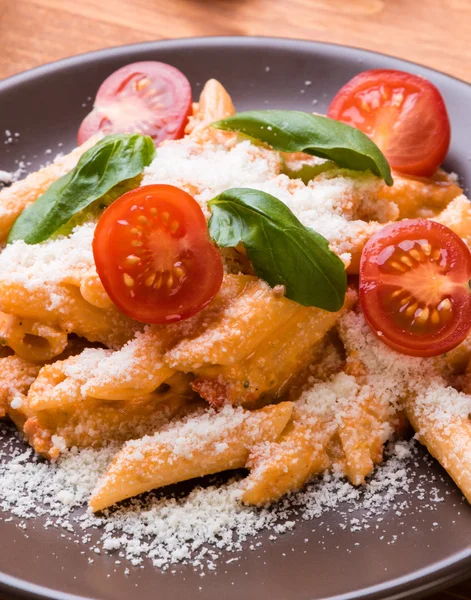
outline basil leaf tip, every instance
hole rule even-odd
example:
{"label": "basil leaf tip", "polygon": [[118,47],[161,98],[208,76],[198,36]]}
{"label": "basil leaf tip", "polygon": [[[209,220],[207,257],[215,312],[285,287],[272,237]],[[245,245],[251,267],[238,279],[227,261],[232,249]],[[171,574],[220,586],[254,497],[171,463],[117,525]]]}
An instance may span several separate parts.
{"label": "basil leaf tip", "polygon": [[376,175],[384,179],[387,185],[393,185],[390,167],[384,155],[375,143],[360,130],[330,118],[300,111],[280,110],[261,110],[242,112],[211,124],[218,129],[239,132],[266,143],[276,150],[284,152],[302,152],[323,158],[332,160],[341,167],[361,171],[369,170]]}
{"label": "basil leaf tip", "polygon": [[284,285],[286,290],[286,297],[305,306],[313,306],[332,312],[340,310],[344,303],[347,281],[344,263],[328,248],[328,241],[321,235],[303,225],[285,204],[273,196],[261,191],[245,188],[234,188],[226,191],[208,202],[212,213],[208,224],[210,235],[219,247],[236,247],[239,242],[243,243],[256,274],[271,286]]}
{"label": "basil leaf tip", "polygon": [[76,215],[107,194],[116,186],[141,174],[146,166],[151,163],[155,155],[155,147],[152,138],[139,134],[115,134],[104,137],[82,155],[74,169],[57,180],[31,205],[22,212],[13,225],[8,237],[7,244],[20,239],[29,244],[37,244],[49,238]]}

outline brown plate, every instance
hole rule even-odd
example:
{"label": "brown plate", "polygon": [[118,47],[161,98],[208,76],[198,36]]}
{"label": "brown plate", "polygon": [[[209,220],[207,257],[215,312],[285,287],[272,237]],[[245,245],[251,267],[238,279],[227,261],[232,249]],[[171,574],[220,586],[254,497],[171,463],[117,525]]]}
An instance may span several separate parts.
{"label": "brown plate", "polygon": [[[130,568],[129,577],[115,566],[115,557],[99,555],[90,565],[85,547],[67,541],[58,529],[44,529],[41,519],[31,522],[27,531],[17,527],[18,521],[6,522],[7,514],[0,512],[0,595],[8,599],[127,600],[138,596],[141,600],[181,600],[189,598],[237,600],[305,600],[361,598],[397,598],[425,594],[445,586],[471,573],[471,509],[440,467],[419,454],[412,469],[412,487],[422,480],[426,498],[434,487],[445,500],[431,505],[403,490],[409,507],[405,513],[390,508],[383,521],[356,533],[342,527],[338,510],[330,511],[320,519],[310,521],[298,520],[295,530],[270,542],[268,531],[258,536],[261,545],[250,551],[248,542],[236,562],[221,561],[216,573],[201,577],[191,566],[179,566],[165,574],[148,564],[143,568]],[[192,83],[196,97],[202,83],[212,76],[222,81],[231,93],[238,109],[277,108],[324,111],[340,86],[359,71],[372,68],[396,68],[423,75],[436,84],[444,95],[452,121],[453,141],[446,167],[460,174],[467,188],[470,184],[471,87],[465,83],[429,69],[394,58],[346,47],[283,39],[234,37],[189,39],[133,45],[75,57],[23,73],[0,83],[0,134],[6,129],[22,134],[14,144],[1,144],[1,168],[14,170],[24,154],[34,169],[47,160],[46,148],[56,149],[61,142],[67,150],[75,145],[77,128],[102,80],[112,71],[129,62],[154,59],[171,63],[182,70]],[[352,518],[362,518],[362,513],[352,513]]]}

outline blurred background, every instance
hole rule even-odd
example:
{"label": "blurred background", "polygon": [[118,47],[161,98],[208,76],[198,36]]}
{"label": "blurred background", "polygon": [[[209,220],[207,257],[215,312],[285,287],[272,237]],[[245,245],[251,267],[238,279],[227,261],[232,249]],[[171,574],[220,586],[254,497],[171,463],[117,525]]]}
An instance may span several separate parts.
{"label": "blurred background", "polygon": [[345,44],[378,51],[404,58],[441,70],[467,81],[471,79],[471,0],[0,0],[0,79],[32,67],[68,56],[105,47],[158,39],[210,35],[256,35],[292,37]]}

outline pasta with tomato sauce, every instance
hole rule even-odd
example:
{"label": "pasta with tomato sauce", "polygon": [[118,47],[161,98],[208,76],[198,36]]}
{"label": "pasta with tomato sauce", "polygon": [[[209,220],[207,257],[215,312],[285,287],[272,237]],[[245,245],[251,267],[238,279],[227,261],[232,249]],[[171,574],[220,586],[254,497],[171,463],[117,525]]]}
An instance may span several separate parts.
{"label": "pasta with tomato sauce", "polygon": [[[406,434],[409,423],[471,502],[470,424],[471,304],[471,211],[456,177],[440,169],[451,138],[445,105],[438,90],[422,78],[395,71],[364,72],[343,87],[331,104],[327,117],[292,111],[253,111],[237,114],[228,91],[217,80],[209,80],[195,103],[186,76],[171,66],[151,61],[126,66],[110,76],[100,87],[93,109],[79,129],[79,146],[68,155],[0,192],[0,236],[8,242],[0,254],[0,336],[1,342],[0,417],[10,418],[37,452],[51,460],[73,448],[98,448],[113,442],[120,447],[89,502],[95,512],[137,494],[180,481],[237,468],[247,468],[240,501],[257,507],[273,502],[331,468],[341,472],[355,485],[361,485],[380,462],[387,442]],[[426,108],[435,115],[430,130],[420,131],[420,114]],[[93,191],[80,182],[84,170],[97,177]],[[423,144],[408,153],[412,135],[422,136]],[[406,102],[408,93],[418,98],[413,108]],[[387,129],[393,113],[397,127]],[[428,139],[440,139],[432,151]]]}

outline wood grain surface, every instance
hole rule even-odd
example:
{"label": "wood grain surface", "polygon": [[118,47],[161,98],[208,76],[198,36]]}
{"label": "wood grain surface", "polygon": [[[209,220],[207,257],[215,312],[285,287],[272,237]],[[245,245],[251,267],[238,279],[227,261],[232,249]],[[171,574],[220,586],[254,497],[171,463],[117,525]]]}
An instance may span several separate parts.
{"label": "wood grain surface", "polygon": [[[471,82],[471,0],[0,0],[0,79],[53,60],[105,47],[158,39],[210,35],[271,35],[340,43],[378,51],[420,63]],[[471,580],[433,597],[434,600],[471,600]]]}
{"label": "wood grain surface", "polygon": [[110,46],[164,38],[210,35],[272,35],[342,43],[378,51],[415,61],[469,81],[471,77],[471,0],[0,0],[0,79],[40,64],[75,54]]}

